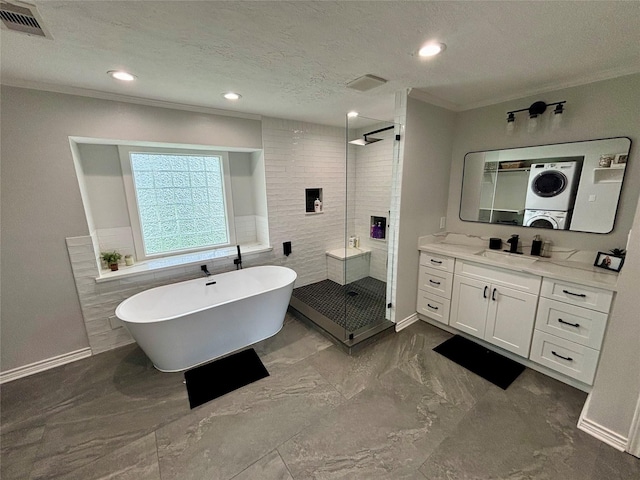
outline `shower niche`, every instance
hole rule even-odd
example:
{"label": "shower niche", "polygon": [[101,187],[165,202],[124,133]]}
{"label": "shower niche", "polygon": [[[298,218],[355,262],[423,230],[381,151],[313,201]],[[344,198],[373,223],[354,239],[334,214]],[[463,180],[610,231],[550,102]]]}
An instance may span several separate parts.
{"label": "shower niche", "polygon": [[305,212],[309,214],[323,213],[323,188],[305,188]]}
{"label": "shower niche", "polygon": [[369,235],[371,239],[376,240],[386,240],[387,225],[387,221],[386,217],[376,216],[371,216],[370,219],[371,219],[370,224],[371,226]]}
{"label": "shower niche", "polygon": [[[359,117],[347,118],[344,148],[345,159],[343,173],[339,172],[331,186],[335,195],[331,209],[318,225],[318,229],[342,223],[342,236],[327,237],[320,229],[314,242],[324,245],[321,252],[326,268],[326,279],[294,288],[290,303],[291,307],[326,332],[347,350],[370,343],[364,341],[381,334],[394,331],[391,289],[394,267],[394,232],[388,228],[390,219],[395,215],[391,201],[399,157],[399,144],[395,132],[399,131],[400,126],[392,122]],[[305,188],[305,215],[317,214],[316,201],[323,202],[323,188]],[[339,200],[343,191],[344,201]]]}

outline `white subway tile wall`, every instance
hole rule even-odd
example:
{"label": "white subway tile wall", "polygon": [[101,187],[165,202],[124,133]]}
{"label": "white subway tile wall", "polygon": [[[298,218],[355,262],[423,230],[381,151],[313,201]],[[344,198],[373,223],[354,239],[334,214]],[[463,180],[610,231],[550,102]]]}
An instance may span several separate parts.
{"label": "white subway tile wall", "polygon": [[[327,279],[325,251],[344,246],[345,224],[345,144],[344,129],[340,128],[273,118],[263,118],[262,122],[270,235],[271,243],[274,248],[273,261],[294,269],[298,275],[296,286],[301,286]],[[305,215],[305,188],[323,188],[323,215]],[[288,257],[283,256],[282,243],[286,241],[292,241],[292,254]]]}
{"label": "white subway tile wall", "polygon": [[[95,280],[99,275],[91,236],[67,238],[67,247],[90,346],[93,354],[95,354],[134,342],[132,338],[122,324],[114,318],[116,307],[124,300],[139,292],[159,286],[200,277],[202,273],[198,265],[181,268],[174,268],[98,283]],[[212,275],[234,269],[232,262],[227,258],[205,262]],[[248,266],[264,264],[260,259],[261,255],[256,255],[249,259],[242,260]]]}
{"label": "white subway tile wall", "polygon": [[[298,273],[297,287],[327,279],[326,251],[344,246],[345,222],[345,152],[344,129],[281,119],[263,118],[263,140],[265,160],[268,219],[263,216],[254,216],[252,227],[248,218],[239,217],[241,234],[253,238],[260,243],[274,246],[273,251],[242,258],[245,267],[268,264],[286,265]],[[97,230],[92,236],[67,238],[70,259],[91,348],[94,354],[134,342],[124,327],[113,321],[115,309],[120,302],[141,291],[158,286],[196,278],[202,275],[198,266],[187,267],[140,275],[99,283],[94,281],[99,275],[97,259],[101,250],[118,249],[122,254],[133,253],[133,241],[130,227]],[[305,215],[304,188],[323,188],[323,215]],[[235,268],[228,258],[206,261],[209,271],[215,274]],[[283,256],[282,244],[291,240],[293,253],[288,257]]]}
{"label": "white subway tile wall", "polygon": [[[394,131],[390,130],[374,135],[384,140],[366,146],[354,147],[355,169],[355,196],[354,227],[355,235],[360,237],[361,246],[371,249],[370,276],[383,282],[387,282],[387,257],[388,241],[370,239],[371,221],[371,216],[385,217],[389,225],[389,212],[391,200],[393,173]],[[388,227],[384,237],[388,237]]]}

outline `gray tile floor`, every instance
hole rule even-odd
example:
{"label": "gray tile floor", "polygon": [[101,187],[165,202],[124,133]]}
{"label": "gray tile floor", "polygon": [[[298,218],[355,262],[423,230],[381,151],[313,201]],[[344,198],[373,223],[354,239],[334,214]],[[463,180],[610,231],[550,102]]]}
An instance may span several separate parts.
{"label": "gray tile floor", "polygon": [[627,480],[640,478],[640,459],[618,452],[575,428],[586,394],[528,369],[505,392],[430,350],[450,335],[421,322],[383,339],[351,357],[289,315],[282,332],[254,347],[272,375],[190,411],[182,375],[157,372],[136,346],[129,346],[3,385],[1,396],[1,479],[155,480],[186,479],[282,480],[319,479],[558,479]]}

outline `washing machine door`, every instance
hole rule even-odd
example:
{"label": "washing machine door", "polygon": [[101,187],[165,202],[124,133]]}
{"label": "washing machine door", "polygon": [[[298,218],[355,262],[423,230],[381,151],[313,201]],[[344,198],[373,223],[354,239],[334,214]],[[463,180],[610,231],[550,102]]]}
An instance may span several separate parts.
{"label": "washing machine door", "polygon": [[554,218],[543,215],[538,216],[534,216],[529,219],[525,222],[525,226],[531,227],[553,229],[559,229],[558,224]]}
{"label": "washing machine door", "polygon": [[567,177],[562,172],[554,170],[546,170],[536,176],[531,183],[531,191],[540,197],[547,198],[556,196],[560,194],[567,188],[568,182]]}

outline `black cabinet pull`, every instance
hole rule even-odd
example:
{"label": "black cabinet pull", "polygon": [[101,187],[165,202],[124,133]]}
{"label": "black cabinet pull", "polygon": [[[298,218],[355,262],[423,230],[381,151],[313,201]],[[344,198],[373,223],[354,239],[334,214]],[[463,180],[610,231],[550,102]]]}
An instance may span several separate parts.
{"label": "black cabinet pull", "polygon": [[429,282],[436,285],[440,285],[442,283],[440,282],[434,281],[430,279]]}
{"label": "black cabinet pull", "polygon": [[565,357],[556,353],[555,351],[550,352],[555,356],[568,361],[572,361],[574,360],[570,357]]}
{"label": "black cabinet pull", "polygon": [[497,289],[498,288],[494,288],[492,294],[492,300],[494,301],[496,300],[495,296]]}
{"label": "black cabinet pull", "polygon": [[574,327],[579,328],[580,326],[580,324],[576,323],[575,324],[573,323],[567,322],[560,318],[558,318],[558,322]]}
{"label": "black cabinet pull", "polygon": [[578,297],[585,298],[586,296],[586,294],[579,294],[571,292],[567,290],[563,290],[562,289],[563,293],[571,295]]}
{"label": "black cabinet pull", "polygon": [[436,260],[432,259],[430,259],[431,262],[437,264],[441,264],[444,262]]}
{"label": "black cabinet pull", "polygon": [[438,310],[438,307],[432,306],[431,304],[427,303],[427,306],[432,309],[434,310]]}
{"label": "black cabinet pull", "polygon": [[490,287],[486,286],[484,288],[483,294],[483,298],[485,298],[486,300],[487,296],[487,289]]}

